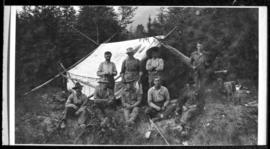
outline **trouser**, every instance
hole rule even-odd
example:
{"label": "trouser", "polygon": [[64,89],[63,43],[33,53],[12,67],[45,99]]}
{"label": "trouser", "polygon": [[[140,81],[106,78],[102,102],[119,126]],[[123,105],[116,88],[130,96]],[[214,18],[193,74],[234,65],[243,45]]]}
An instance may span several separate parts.
{"label": "trouser", "polygon": [[200,74],[198,70],[195,70],[193,76],[196,87],[199,88],[200,86],[200,81],[201,77],[200,79]]}
{"label": "trouser", "polygon": [[182,124],[187,124],[190,119],[194,116],[197,111],[197,107],[193,107],[189,108],[187,110],[183,111],[182,110],[182,115],[180,120]]}
{"label": "trouser", "polygon": [[108,104],[108,103],[104,101],[104,102],[99,103],[95,103],[95,109],[97,116],[100,120],[103,120],[106,116],[106,109],[113,109],[114,105],[114,103]]}
{"label": "trouser", "polygon": [[[66,119],[70,116],[76,116],[75,114],[77,110],[76,110],[72,107],[66,107],[64,111],[64,115],[63,120],[66,121]],[[86,108],[82,108],[84,109],[79,113],[78,119],[78,123],[80,124],[84,124],[86,122],[87,116],[87,112]]]}
{"label": "trouser", "polygon": [[[166,109],[163,111],[158,111],[155,109],[151,107],[148,107],[145,112],[146,114],[150,116],[150,118],[153,118],[157,116],[158,115],[160,117],[162,113],[164,119],[165,118],[169,118],[170,115],[176,110],[177,104],[175,103],[169,103],[171,104],[167,105]],[[161,107],[164,105],[161,105],[161,106],[157,104],[157,105]]]}
{"label": "trouser", "polygon": [[113,76],[108,78],[109,81],[108,88],[112,89],[114,92],[115,85],[115,81]]}
{"label": "trouser", "polygon": [[124,116],[126,121],[135,121],[139,113],[139,107],[135,107],[131,109],[124,108]]}

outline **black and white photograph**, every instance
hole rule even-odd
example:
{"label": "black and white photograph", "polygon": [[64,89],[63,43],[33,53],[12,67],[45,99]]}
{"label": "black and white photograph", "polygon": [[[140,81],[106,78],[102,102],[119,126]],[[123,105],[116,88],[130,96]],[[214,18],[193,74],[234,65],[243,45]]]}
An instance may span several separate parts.
{"label": "black and white photograph", "polygon": [[5,60],[10,61],[6,78],[14,82],[8,83],[8,89],[12,88],[6,96],[11,99],[5,104],[8,114],[7,123],[1,122],[9,129],[7,137],[16,145],[32,144],[45,145],[115,145],[126,146],[130,145],[163,146],[170,145],[175,146],[221,146],[262,145],[266,143],[266,73],[267,37],[266,22],[267,8],[257,7],[178,6],[154,6],[120,5],[116,6],[72,5],[26,5],[22,6],[11,6],[9,14],[14,16],[8,21],[10,32],[4,32],[4,48],[10,49]]}

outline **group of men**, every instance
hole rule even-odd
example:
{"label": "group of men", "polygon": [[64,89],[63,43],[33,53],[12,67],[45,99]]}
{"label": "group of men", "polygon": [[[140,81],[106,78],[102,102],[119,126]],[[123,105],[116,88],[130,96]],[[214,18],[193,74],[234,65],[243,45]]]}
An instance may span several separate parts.
{"label": "group of men", "polygon": [[[185,94],[182,96],[185,103],[177,102],[180,100],[171,100],[169,91],[166,87],[162,85],[162,78],[161,74],[164,69],[164,60],[159,57],[158,47],[152,48],[152,57],[147,60],[145,68],[148,72],[148,78],[149,88],[147,94],[147,101],[148,105],[145,111],[146,115],[154,121],[166,118],[177,109],[177,107],[181,106],[181,122],[184,126],[188,119],[195,110],[196,112],[196,89],[200,84],[201,71],[204,61],[202,53],[200,52],[201,44],[197,44],[197,48],[198,50],[191,55],[191,62],[195,71],[194,80],[187,83]],[[143,93],[141,89],[135,88],[136,84],[141,84],[142,80],[143,70],[141,66],[141,61],[134,57],[135,52],[133,48],[128,48],[126,52],[128,56],[123,62],[120,73],[122,80],[123,87],[121,91],[121,104],[123,108],[123,114],[127,124],[127,126],[132,126],[139,114],[140,109],[140,105],[142,101]],[[101,121],[100,126],[106,126],[109,119],[106,109],[111,108],[115,108],[115,104],[116,100],[114,94],[114,90],[115,82],[114,78],[117,74],[116,66],[111,60],[112,53],[108,51],[104,53],[105,61],[100,64],[98,68],[97,74],[100,78],[98,82],[99,84],[96,88],[94,94],[94,102],[97,115]],[[83,86],[78,81],[73,88],[72,94],[68,98],[65,107],[65,112],[64,120],[61,126],[63,129],[65,126],[67,114],[71,113],[79,116],[78,122],[81,127],[85,127],[85,123],[87,118],[86,104],[88,99],[81,91]]]}

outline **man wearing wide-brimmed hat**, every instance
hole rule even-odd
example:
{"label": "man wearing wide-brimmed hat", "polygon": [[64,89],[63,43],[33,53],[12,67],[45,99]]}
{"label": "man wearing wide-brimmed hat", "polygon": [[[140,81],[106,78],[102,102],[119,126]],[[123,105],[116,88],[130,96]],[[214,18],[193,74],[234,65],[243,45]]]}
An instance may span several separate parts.
{"label": "man wearing wide-brimmed hat", "polygon": [[136,50],[131,47],[127,49],[126,54],[129,56],[123,61],[122,65],[120,74],[121,74],[123,82],[127,79],[131,80],[129,79],[135,80],[134,83],[137,81],[141,82],[140,81],[142,74],[141,64],[139,59],[137,59],[134,57],[135,51]]}
{"label": "man wearing wide-brimmed hat", "polygon": [[109,88],[109,83],[110,83],[107,79],[101,78],[100,78],[98,82],[99,84],[100,85],[95,88],[94,96],[94,100],[97,114],[98,117],[101,121],[101,126],[102,126],[106,125],[108,121],[108,117],[106,115],[106,109],[111,108],[113,108],[114,99],[115,99],[113,90]]}
{"label": "man wearing wide-brimmed hat", "polygon": [[153,47],[150,49],[148,49],[152,51],[151,56],[152,56],[151,58],[147,60],[146,65],[146,69],[148,72],[148,79],[149,87],[150,89],[153,85],[153,82],[155,78],[161,78],[161,74],[164,68],[164,62],[162,58],[159,58],[159,50],[158,52],[159,48],[157,47]]}
{"label": "man wearing wide-brimmed hat", "polygon": [[133,84],[134,81],[137,81],[133,78],[127,78],[129,79],[125,79],[123,83],[125,84],[125,86],[121,93],[121,99],[122,105],[124,108],[124,116],[127,123],[128,124],[134,124],[137,117],[139,113],[139,109],[138,105],[141,103],[142,99],[142,94],[139,90],[138,88],[137,90]]}
{"label": "man wearing wide-brimmed hat", "polygon": [[86,104],[88,99],[86,95],[81,92],[83,87],[78,81],[72,89],[72,93],[68,98],[65,105],[64,116],[63,121],[61,125],[61,128],[64,128],[66,123],[66,119],[68,115],[72,115],[79,116],[78,121],[79,125],[82,127],[86,126],[85,125],[86,117]]}

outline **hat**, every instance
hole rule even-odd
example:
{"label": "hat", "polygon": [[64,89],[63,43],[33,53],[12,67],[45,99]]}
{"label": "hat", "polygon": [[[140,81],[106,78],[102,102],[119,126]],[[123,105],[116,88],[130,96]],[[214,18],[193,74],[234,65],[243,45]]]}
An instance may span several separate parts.
{"label": "hat", "polygon": [[109,83],[109,81],[108,80],[104,78],[100,78],[98,81],[98,83]]}
{"label": "hat", "polygon": [[123,80],[122,79],[123,83],[128,83],[136,81],[134,78],[127,78]]}
{"label": "hat", "polygon": [[83,86],[78,82],[76,82],[75,87],[74,85],[73,89],[82,89]]}
{"label": "hat", "polygon": [[127,55],[129,53],[134,53],[134,49],[131,47],[127,49],[126,51]]}

